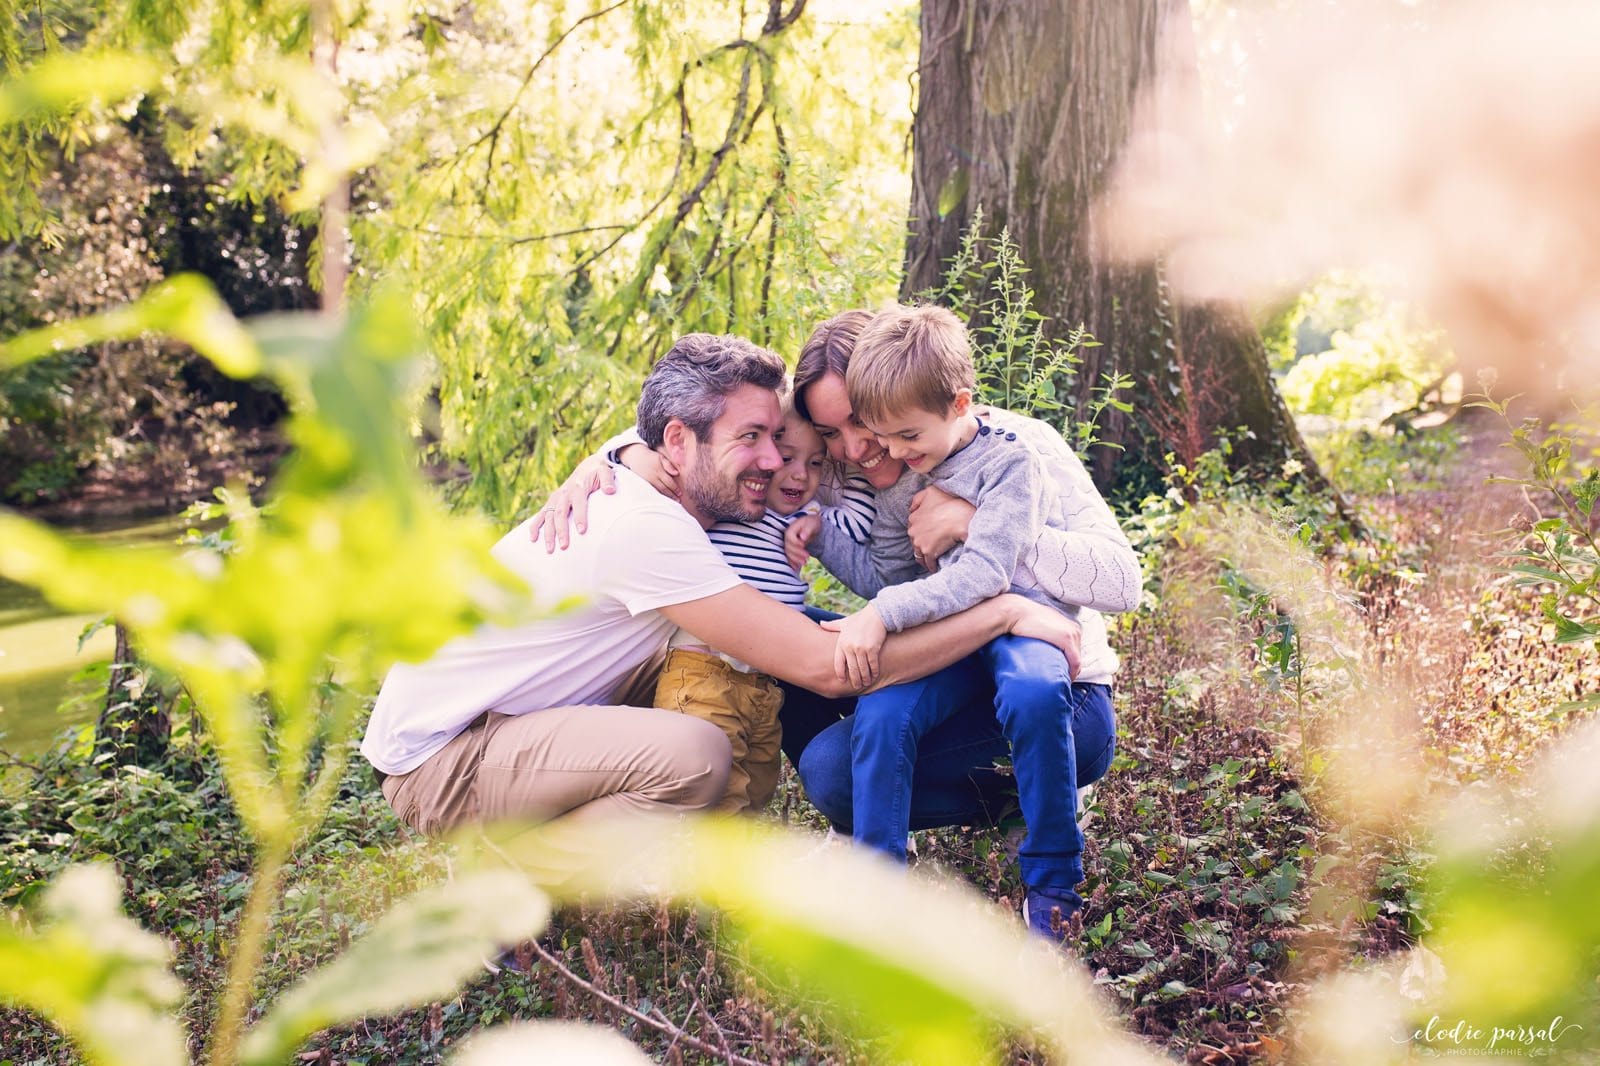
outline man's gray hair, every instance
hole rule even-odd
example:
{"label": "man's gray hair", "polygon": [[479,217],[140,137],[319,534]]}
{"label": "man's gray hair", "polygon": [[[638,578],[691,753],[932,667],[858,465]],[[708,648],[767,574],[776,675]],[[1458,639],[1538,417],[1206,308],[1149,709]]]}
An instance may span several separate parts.
{"label": "man's gray hair", "polygon": [[704,443],[709,437],[711,426],[723,413],[728,396],[741,386],[749,384],[782,393],[786,370],[782,359],[775,353],[738,336],[697,333],[682,336],[654,366],[643,384],[637,408],[636,424],[641,437],[651,449],[661,446],[668,421],[678,418]]}

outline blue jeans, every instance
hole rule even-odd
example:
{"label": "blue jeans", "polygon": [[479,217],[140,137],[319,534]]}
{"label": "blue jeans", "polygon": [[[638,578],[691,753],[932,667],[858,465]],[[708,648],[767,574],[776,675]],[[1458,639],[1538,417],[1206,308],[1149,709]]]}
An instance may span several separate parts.
{"label": "blue jeans", "polygon": [[[1064,658],[1052,646],[1025,638],[1003,637],[966,659],[927,678],[861,697],[855,716],[822,728],[804,749],[797,767],[810,799],[843,832],[902,859],[907,830],[955,824],[995,825],[1015,795],[1029,829],[1020,854],[1023,879],[1030,888],[1069,888],[1081,880],[1082,838],[1076,823],[1076,789],[1104,776],[1112,757],[1115,731],[1109,687],[1066,683]],[[995,760],[1011,756],[1015,780],[994,770]]]}

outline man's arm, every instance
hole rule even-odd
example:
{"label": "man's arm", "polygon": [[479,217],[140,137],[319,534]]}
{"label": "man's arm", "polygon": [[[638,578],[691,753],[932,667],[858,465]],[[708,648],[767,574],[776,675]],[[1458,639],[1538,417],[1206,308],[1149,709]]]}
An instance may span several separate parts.
{"label": "man's arm", "polygon": [[[853,695],[860,691],[836,675],[834,667],[835,634],[826,632],[799,612],[780,604],[745,584],[723,592],[659,609],[663,615],[712,648],[754,666],[758,670],[826,696],[839,697]],[[1050,625],[1049,618],[1035,615],[1034,610],[1061,618],[1056,612],[1009,594],[986,601],[960,614],[889,637],[883,648],[876,688],[923,677],[955,662],[999,636],[1034,623]],[[1061,634],[1029,633],[1062,645],[1075,639],[1076,624],[1063,618]]]}

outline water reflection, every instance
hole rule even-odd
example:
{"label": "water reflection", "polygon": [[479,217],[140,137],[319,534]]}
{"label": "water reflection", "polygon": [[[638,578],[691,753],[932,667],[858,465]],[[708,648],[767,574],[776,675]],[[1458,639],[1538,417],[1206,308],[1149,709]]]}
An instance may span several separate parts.
{"label": "water reflection", "polygon": [[[99,617],[95,615],[62,615],[33,589],[0,578],[0,735],[0,746],[16,755],[40,752],[67,727],[91,720],[98,713],[105,682],[104,671],[90,669],[109,660],[114,650],[114,634],[107,625],[78,647],[81,633]],[[187,525],[179,515],[102,521],[72,529],[102,544],[127,546],[130,550],[173,542]]]}

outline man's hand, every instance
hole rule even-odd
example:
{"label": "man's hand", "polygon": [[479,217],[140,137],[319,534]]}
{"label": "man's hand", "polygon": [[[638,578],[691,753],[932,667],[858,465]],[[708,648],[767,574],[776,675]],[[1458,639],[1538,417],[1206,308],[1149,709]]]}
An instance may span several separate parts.
{"label": "man's hand", "polygon": [[784,551],[787,562],[798,574],[810,556],[809,545],[821,529],[821,517],[814,514],[805,514],[796,518],[787,528],[784,535]]}
{"label": "man's hand", "polygon": [[930,485],[913,496],[906,532],[912,544],[915,560],[931,572],[938,570],[938,560],[954,546],[965,541],[969,524],[976,509],[971,503]]}
{"label": "man's hand", "polygon": [[538,542],[542,537],[547,554],[555,551],[558,545],[564,551],[570,544],[570,527],[580,534],[585,531],[589,496],[598,491],[613,495],[616,490],[615,475],[602,455],[594,455],[582,460],[565,481],[549,498],[529,526],[530,541]]}
{"label": "man's hand", "polygon": [[835,651],[835,669],[838,677],[847,680],[860,691],[876,682],[880,664],[880,653],[887,636],[887,631],[875,607],[870,604],[855,614],[842,619],[820,622],[821,628],[839,633]]}
{"label": "man's hand", "polygon": [[1081,627],[1077,621],[1069,618],[1054,609],[1013,594],[1007,594],[1016,600],[1016,617],[1009,630],[1013,635],[1041,640],[1057,646],[1066,657],[1070,679],[1076,680],[1081,664]]}

